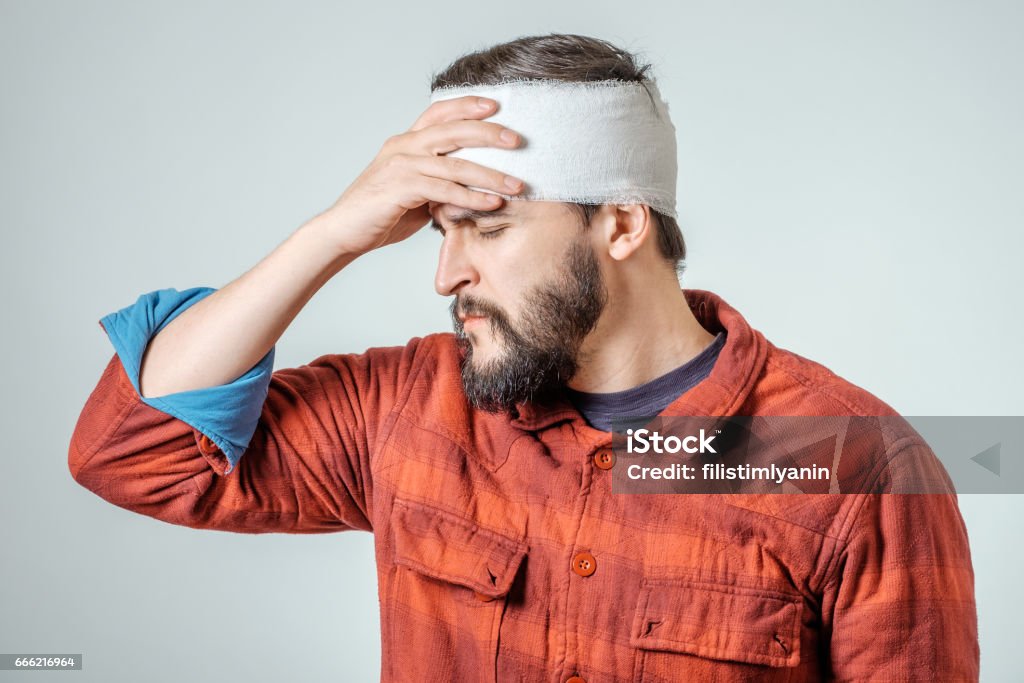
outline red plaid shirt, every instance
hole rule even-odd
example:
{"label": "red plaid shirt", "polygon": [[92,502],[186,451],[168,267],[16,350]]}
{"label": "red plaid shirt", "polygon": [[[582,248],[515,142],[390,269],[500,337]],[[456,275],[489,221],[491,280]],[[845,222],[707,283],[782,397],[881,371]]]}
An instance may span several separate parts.
{"label": "red plaid shirt", "polygon": [[[380,594],[383,681],[527,681],[566,682],[659,681],[977,680],[979,660],[972,570],[967,535],[954,495],[618,495],[611,493],[607,433],[590,427],[568,402],[544,411],[524,404],[515,418],[472,410],[461,389],[458,353],[452,334],[435,334],[395,347],[318,358],[306,366],[275,371],[257,429],[236,470],[225,476],[226,459],[198,430],[141,402],[115,354],[85,406],[69,447],[69,468],[77,482],[115,505],[182,526],[248,533],[319,533],[358,529],[374,532]],[[684,290],[693,312],[711,334],[727,330],[727,341],[710,376],[669,405],[664,415],[895,415],[893,408],[814,362],[772,345],[735,310],[710,291]]]}

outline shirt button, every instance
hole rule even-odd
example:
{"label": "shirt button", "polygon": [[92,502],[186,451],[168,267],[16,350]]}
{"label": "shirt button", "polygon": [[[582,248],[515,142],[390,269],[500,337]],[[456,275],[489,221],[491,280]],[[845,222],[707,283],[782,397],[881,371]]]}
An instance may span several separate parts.
{"label": "shirt button", "polygon": [[585,679],[578,675],[574,675],[565,681],[565,683],[586,683]]}
{"label": "shirt button", "polygon": [[594,462],[596,467],[603,470],[609,470],[615,465],[615,455],[613,450],[609,449],[599,449],[594,456]]}
{"label": "shirt button", "polygon": [[574,556],[572,564],[573,571],[579,575],[585,577],[592,575],[596,570],[596,561],[593,555],[587,552],[581,552]]}

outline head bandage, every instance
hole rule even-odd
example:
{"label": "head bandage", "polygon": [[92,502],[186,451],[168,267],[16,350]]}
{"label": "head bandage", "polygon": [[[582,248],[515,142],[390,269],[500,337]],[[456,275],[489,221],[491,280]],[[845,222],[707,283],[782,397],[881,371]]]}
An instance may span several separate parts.
{"label": "head bandage", "polygon": [[432,92],[431,102],[469,95],[486,97],[498,101],[498,111],[485,120],[498,123],[520,134],[523,142],[515,150],[491,147],[463,148],[448,153],[524,180],[525,189],[517,195],[501,195],[507,199],[554,201],[587,204],[645,204],[665,215],[677,217],[675,197],[677,170],[675,129],[655,81],[643,83],[622,81],[566,82],[547,80],[525,80],[492,85],[443,87]]}

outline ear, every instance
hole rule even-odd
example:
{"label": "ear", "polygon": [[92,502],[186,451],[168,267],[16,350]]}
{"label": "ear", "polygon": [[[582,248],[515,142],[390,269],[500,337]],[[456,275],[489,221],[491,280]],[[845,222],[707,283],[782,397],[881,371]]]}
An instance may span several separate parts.
{"label": "ear", "polygon": [[602,212],[607,212],[601,224],[605,227],[604,236],[607,241],[607,249],[609,254],[613,259],[622,261],[628,258],[639,249],[653,231],[653,225],[650,210],[646,205],[638,204],[606,205],[602,208]]}

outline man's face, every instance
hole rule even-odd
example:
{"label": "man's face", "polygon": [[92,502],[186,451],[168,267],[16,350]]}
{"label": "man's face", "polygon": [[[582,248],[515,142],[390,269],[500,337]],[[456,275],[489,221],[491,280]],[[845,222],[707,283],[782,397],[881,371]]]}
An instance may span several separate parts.
{"label": "man's face", "polygon": [[608,297],[587,229],[581,227],[581,217],[569,205],[552,202],[512,200],[494,212],[470,212],[454,205],[430,204],[433,225],[443,236],[435,285],[438,294],[455,297],[450,310],[462,353],[462,378],[465,391],[473,406],[492,411],[508,410],[521,401],[543,401],[568,382],[577,371],[583,339],[594,329]]}

